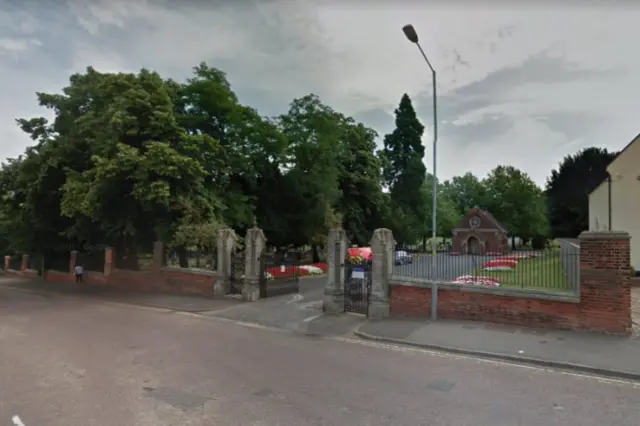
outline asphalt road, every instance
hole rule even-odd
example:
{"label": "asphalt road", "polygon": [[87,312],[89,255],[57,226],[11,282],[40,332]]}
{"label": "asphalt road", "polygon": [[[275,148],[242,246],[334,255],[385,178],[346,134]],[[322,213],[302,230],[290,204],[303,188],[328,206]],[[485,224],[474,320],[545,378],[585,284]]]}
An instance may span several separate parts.
{"label": "asphalt road", "polygon": [[[453,256],[446,253],[437,253],[435,260],[435,275],[438,280],[452,280],[460,276],[470,274],[485,263],[493,258],[492,256],[481,256],[465,255]],[[421,277],[432,277],[432,256],[427,254],[419,254],[414,259],[412,264],[398,265],[394,266],[394,274],[402,276]]]}
{"label": "asphalt road", "polygon": [[10,425],[14,415],[26,426],[164,426],[289,425],[293,426],[342,425],[571,426],[640,425],[640,389],[636,384],[540,369],[335,338],[316,338],[294,333],[257,328],[188,315],[61,296],[45,297],[0,288],[0,424]]}

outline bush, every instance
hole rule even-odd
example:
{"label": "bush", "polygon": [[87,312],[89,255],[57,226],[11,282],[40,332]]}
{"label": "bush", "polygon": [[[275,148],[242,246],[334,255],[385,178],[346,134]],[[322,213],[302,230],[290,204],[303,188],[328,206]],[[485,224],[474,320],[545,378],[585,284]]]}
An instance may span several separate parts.
{"label": "bush", "polygon": [[630,267],[630,275],[631,277],[635,277],[636,276],[636,272],[634,268],[632,267]]}

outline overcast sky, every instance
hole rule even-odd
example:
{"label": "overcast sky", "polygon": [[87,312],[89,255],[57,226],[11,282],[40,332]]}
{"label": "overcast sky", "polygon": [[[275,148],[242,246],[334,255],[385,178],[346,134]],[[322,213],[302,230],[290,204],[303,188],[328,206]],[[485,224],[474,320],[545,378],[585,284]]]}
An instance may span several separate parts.
{"label": "overcast sky", "polygon": [[381,135],[393,129],[393,111],[404,91],[410,94],[427,129],[424,138],[428,154],[425,160],[431,173],[431,76],[417,48],[405,39],[400,28],[408,22],[415,25],[427,55],[438,73],[438,99],[440,123],[439,177],[447,178],[470,171],[481,176],[499,164],[510,164],[527,172],[541,185],[563,156],[592,145],[620,149],[639,133],[640,89],[640,58],[637,36],[640,7],[631,2],[580,0],[523,2],[405,1],[242,0],[226,1],[169,1],[117,0],[38,1],[0,0],[0,144],[3,158],[19,155],[31,141],[14,125],[14,118],[46,114],[36,104],[35,91],[57,91],[66,84],[69,75],[92,65],[100,71],[136,71],[142,67],[152,68],[164,75],[182,79],[202,60],[225,71],[242,102],[256,107],[264,116],[285,112],[290,101],[311,92],[318,94],[324,102],[376,129]]}

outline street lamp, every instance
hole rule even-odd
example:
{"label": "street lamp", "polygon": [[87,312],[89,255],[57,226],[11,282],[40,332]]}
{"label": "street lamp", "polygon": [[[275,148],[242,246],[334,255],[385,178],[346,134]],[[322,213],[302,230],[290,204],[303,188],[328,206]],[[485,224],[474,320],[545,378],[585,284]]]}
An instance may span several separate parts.
{"label": "street lamp", "polygon": [[437,320],[438,316],[438,286],[436,280],[436,244],[437,234],[436,230],[437,218],[437,176],[436,161],[438,132],[437,109],[436,73],[420,44],[418,35],[414,27],[410,23],[402,28],[403,31],[408,40],[416,45],[426,62],[432,73],[433,114],[433,170],[432,207],[432,249],[431,270],[432,279],[431,316],[432,320]]}

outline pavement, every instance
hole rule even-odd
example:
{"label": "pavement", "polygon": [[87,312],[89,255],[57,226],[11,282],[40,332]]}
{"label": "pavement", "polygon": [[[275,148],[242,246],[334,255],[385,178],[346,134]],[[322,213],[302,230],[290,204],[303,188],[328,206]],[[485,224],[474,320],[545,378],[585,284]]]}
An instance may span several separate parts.
{"label": "pavement", "polygon": [[566,331],[533,329],[522,327],[475,322],[442,320],[435,322],[413,319],[390,319],[379,321],[369,321],[358,326],[354,333],[361,338],[382,342],[407,345],[456,353],[473,355],[493,359],[498,359],[579,371],[608,376],[640,380],[640,338]]}
{"label": "pavement", "polygon": [[12,276],[0,277],[0,288],[5,287],[49,296],[60,295],[165,309],[195,313],[203,316],[261,325],[312,334],[326,334],[341,335],[348,334],[365,319],[360,316],[347,316],[343,318],[322,318],[322,299],[326,277],[322,276],[306,277],[300,280],[300,288],[299,293],[264,299],[251,303],[243,302],[239,295],[225,297],[220,299],[214,299],[192,295],[179,295],[144,293],[118,292],[99,287],[90,287],[72,284],[66,285],[54,284]]}
{"label": "pavement", "polygon": [[0,288],[0,406],[0,423],[30,426],[108,426],[231,425],[254,426],[284,425],[299,426],[386,425],[563,426],[640,425],[640,383],[617,380],[460,356],[339,337],[322,337],[281,331],[165,309],[149,308],[103,302],[98,298],[84,298],[26,292],[4,286]]}
{"label": "pavement", "polygon": [[19,277],[9,276],[1,276],[0,281],[0,287],[7,287],[17,290],[49,295],[65,295],[84,298],[90,298],[123,303],[197,313],[198,312],[210,312],[236,306],[242,303],[237,297],[231,297],[220,299],[214,299],[192,295],[180,295],[122,292],[115,291],[105,287],[88,287],[82,284],[54,284],[36,280],[27,280]]}

